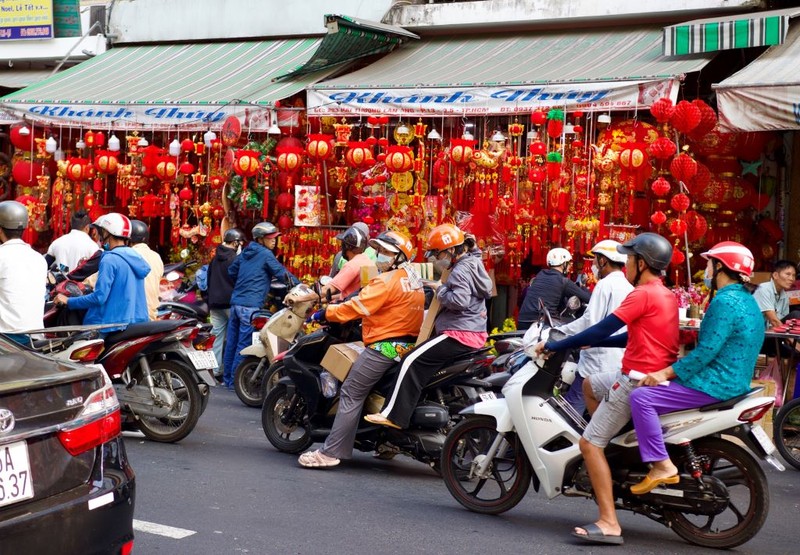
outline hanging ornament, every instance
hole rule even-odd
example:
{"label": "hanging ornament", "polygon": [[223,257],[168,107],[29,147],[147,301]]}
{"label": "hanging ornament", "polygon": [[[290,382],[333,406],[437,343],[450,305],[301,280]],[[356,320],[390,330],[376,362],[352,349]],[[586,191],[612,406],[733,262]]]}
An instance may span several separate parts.
{"label": "hanging ornament", "polygon": [[670,183],[663,177],[658,177],[651,185],[651,189],[657,197],[662,197],[666,196],[669,192],[671,188]]}
{"label": "hanging ornament", "polygon": [[701,117],[697,126],[692,130],[691,134],[693,138],[701,138],[714,129],[718,123],[717,115],[713,108],[701,99],[694,99],[691,103],[699,109]]}
{"label": "hanging ornament", "polygon": [[687,224],[684,220],[679,218],[675,218],[669,223],[669,228],[673,235],[680,237],[687,231]]}
{"label": "hanging ornament", "polygon": [[697,174],[697,162],[687,154],[681,153],[673,159],[670,165],[670,172],[675,179],[686,184]]}
{"label": "hanging ornament", "polygon": [[547,135],[552,138],[557,138],[562,135],[564,128],[564,122],[565,118],[564,111],[555,108],[548,111],[547,116]]}
{"label": "hanging ornament", "polygon": [[345,153],[345,160],[348,166],[356,170],[365,169],[373,166],[375,162],[371,148],[366,142],[355,141],[348,143],[348,149]]}
{"label": "hanging ornament", "polygon": [[675,109],[671,99],[665,97],[657,99],[651,106],[650,109],[651,114],[654,116],[658,123],[665,123],[669,121]]}
{"label": "hanging ornament", "polygon": [[700,109],[696,105],[682,99],[676,106],[669,121],[672,126],[681,133],[687,134],[692,132],[700,123],[702,116]]}
{"label": "hanging ornament", "polygon": [[648,145],[647,151],[654,158],[662,161],[671,158],[677,151],[677,146],[673,141],[666,137],[660,137]]}
{"label": "hanging ornament", "polygon": [[677,266],[682,265],[685,261],[685,255],[680,248],[673,247],[673,250],[671,258],[671,264]]}
{"label": "hanging ornament", "polygon": [[475,141],[467,139],[451,139],[450,156],[451,161],[457,166],[464,166],[470,163],[474,156],[474,151]]}
{"label": "hanging ornament", "polygon": [[546,169],[548,178],[550,181],[554,181],[560,178],[561,172],[561,164],[563,160],[561,153],[557,152],[549,152],[546,157]]}
{"label": "hanging ornament", "polygon": [[94,160],[94,165],[97,171],[98,172],[105,175],[111,175],[117,172],[119,166],[117,158],[113,152],[105,150],[97,150]]}
{"label": "hanging ornament", "polygon": [[652,214],[650,218],[651,222],[658,226],[663,225],[666,221],[667,218],[664,212],[660,211],[657,211]]}
{"label": "hanging ornament", "polygon": [[691,203],[690,199],[686,194],[682,193],[678,193],[672,197],[670,201],[670,204],[673,209],[678,212],[685,212],[689,207]]}
{"label": "hanging ornament", "polygon": [[532,124],[537,127],[542,125],[546,122],[547,118],[547,113],[540,109],[537,109],[531,113],[530,119]]}
{"label": "hanging ornament", "polygon": [[321,162],[328,159],[331,155],[333,151],[333,138],[331,135],[319,134],[312,134],[308,136],[308,142],[306,146],[306,153],[311,161],[316,162]]}
{"label": "hanging ornament", "polygon": [[386,169],[391,173],[402,173],[410,171],[413,167],[413,160],[414,162],[413,152],[410,147],[404,146],[393,146],[388,148],[385,160]]}
{"label": "hanging ornament", "polygon": [[[255,176],[260,169],[261,165],[259,159],[259,152],[252,150],[240,150],[236,152],[236,156],[233,165],[233,169],[236,174],[245,178]],[[278,156],[280,161],[281,155]],[[280,162],[278,164],[280,168]]]}
{"label": "hanging ornament", "polygon": [[547,152],[547,148],[544,142],[537,140],[533,140],[529,146],[529,150],[531,155],[536,156],[545,156]]}

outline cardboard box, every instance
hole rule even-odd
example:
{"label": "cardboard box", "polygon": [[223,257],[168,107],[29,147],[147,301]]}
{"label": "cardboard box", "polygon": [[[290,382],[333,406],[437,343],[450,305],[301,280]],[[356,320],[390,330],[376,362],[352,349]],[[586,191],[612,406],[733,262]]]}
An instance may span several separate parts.
{"label": "cardboard box", "polygon": [[320,365],[335,376],[339,381],[343,382],[347,376],[354,362],[365,348],[363,342],[348,343],[333,345],[327,351]]}
{"label": "cardboard box", "polygon": [[[758,396],[764,396],[775,397],[776,393],[776,385],[774,381],[770,380],[751,380],[751,387],[765,387]],[[773,414],[775,409],[773,407],[765,413],[761,420],[756,423],[761,425],[764,430],[770,438],[773,438]]]}
{"label": "cardboard box", "polygon": [[[440,303],[437,297],[434,294],[434,298],[425,314],[423,321],[417,340],[417,344],[419,344],[431,337],[434,331],[434,322],[440,307]],[[445,270],[442,274],[441,281],[445,281],[449,274],[449,270]]]}

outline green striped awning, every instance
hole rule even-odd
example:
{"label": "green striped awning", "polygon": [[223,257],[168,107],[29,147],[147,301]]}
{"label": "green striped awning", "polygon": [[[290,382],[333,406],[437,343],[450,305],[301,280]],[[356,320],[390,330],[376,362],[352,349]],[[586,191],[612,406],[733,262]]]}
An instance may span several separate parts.
{"label": "green striped awning", "polygon": [[788,31],[789,20],[800,13],[800,8],[751,13],[727,17],[696,20],[664,28],[663,52],[665,56],[682,55],[750,47],[779,45],[784,42]]}

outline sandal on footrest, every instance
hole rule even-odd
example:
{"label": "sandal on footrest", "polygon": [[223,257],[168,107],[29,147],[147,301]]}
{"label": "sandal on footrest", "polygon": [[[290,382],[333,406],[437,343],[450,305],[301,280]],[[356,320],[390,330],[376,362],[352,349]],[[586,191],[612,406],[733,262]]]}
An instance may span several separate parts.
{"label": "sandal on footrest", "polygon": [[334,457],[330,457],[324,454],[319,450],[304,452],[299,458],[298,461],[301,466],[308,468],[328,468],[336,466],[340,463],[340,459]]}

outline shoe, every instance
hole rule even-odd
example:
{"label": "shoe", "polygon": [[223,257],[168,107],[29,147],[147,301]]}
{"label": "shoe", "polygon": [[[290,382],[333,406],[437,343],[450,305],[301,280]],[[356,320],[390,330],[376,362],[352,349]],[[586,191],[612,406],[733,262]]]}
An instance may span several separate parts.
{"label": "shoe", "polygon": [[366,421],[373,424],[385,426],[396,429],[402,429],[401,427],[393,422],[382,415],[378,413],[379,414],[370,414],[365,416],[364,419]]}
{"label": "shoe", "polygon": [[587,543],[609,545],[624,545],[624,540],[622,535],[605,535],[602,531],[595,523],[579,526],[586,531],[586,534],[582,534],[572,531],[571,535]]}
{"label": "shoe", "polygon": [[298,459],[300,465],[307,468],[328,468],[336,466],[340,463],[340,459],[334,457],[330,457],[322,453],[320,449],[303,453]]}
{"label": "shoe", "polygon": [[630,487],[631,493],[635,495],[642,495],[648,493],[658,486],[666,484],[678,484],[681,478],[676,474],[672,476],[652,479],[648,473],[642,481]]}

